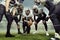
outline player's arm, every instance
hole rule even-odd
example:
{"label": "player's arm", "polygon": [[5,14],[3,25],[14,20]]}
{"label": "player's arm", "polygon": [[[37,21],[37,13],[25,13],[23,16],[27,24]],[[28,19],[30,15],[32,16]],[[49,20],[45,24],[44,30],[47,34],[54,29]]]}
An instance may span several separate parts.
{"label": "player's arm", "polygon": [[11,0],[5,0],[5,3],[6,11],[10,10],[9,9],[9,4]]}
{"label": "player's arm", "polygon": [[23,21],[28,23],[29,21],[26,20],[26,17],[23,17],[22,20]]}

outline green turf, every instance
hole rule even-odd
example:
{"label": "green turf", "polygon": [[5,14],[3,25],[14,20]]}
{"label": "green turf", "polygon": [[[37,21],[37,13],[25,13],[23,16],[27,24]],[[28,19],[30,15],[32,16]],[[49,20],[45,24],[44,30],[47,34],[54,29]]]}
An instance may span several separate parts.
{"label": "green turf", "polygon": [[53,37],[53,34],[50,34],[50,36],[46,36],[44,33],[38,34],[30,34],[26,35],[28,34],[20,35],[21,34],[17,35],[19,34],[15,34],[14,33],[15,37],[7,38],[6,39],[5,34],[1,34],[0,32],[0,40],[50,40],[51,37]]}
{"label": "green turf", "polygon": [[[51,22],[47,22],[48,28],[48,32],[51,33],[50,36],[46,36],[45,33],[45,28],[43,24],[41,23],[38,24],[38,32],[40,33],[36,34],[32,34],[33,31],[34,33],[35,29],[34,24],[31,26],[31,34],[27,35],[18,35],[17,32],[17,27],[15,23],[13,21],[11,29],[13,29],[10,31],[14,33],[11,33],[15,35],[15,37],[10,38],[6,38],[5,36],[6,30],[7,22],[8,21],[4,20],[0,23],[0,40],[50,40],[51,37],[53,37],[54,30],[53,26]],[[23,29],[22,28],[22,23],[20,23],[20,27],[21,33]],[[14,31],[13,32],[13,30],[14,30]]]}

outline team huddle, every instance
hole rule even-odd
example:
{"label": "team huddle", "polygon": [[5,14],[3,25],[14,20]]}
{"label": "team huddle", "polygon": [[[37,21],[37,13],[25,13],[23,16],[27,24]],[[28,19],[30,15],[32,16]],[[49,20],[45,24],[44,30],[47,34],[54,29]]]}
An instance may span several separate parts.
{"label": "team huddle", "polygon": [[[42,20],[42,23],[43,23],[46,31],[46,35],[48,35],[49,36],[49,33],[48,33],[48,27],[46,21],[48,21],[49,19],[50,18],[53,24],[56,33],[55,33],[55,36],[56,38],[60,38],[60,24],[58,20],[60,19],[59,16],[56,15],[56,13],[54,12],[56,8],[55,5],[53,5],[53,3],[50,1],[49,0],[44,0],[44,2],[42,0],[34,0],[34,5],[32,9],[33,16],[29,14],[31,14],[31,10],[28,7],[27,10],[23,11],[24,10],[23,2],[24,0],[6,0],[6,6],[3,5],[2,4],[0,4],[1,8],[3,7],[3,9],[0,10],[5,10],[2,13],[3,13],[0,18],[0,22],[2,19],[3,14],[5,14],[5,17],[6,17],[8,23],[7,23],[7,32],[6,32],[6,37],[14,37],[15,36],[10,34],[10,28],[11,28],[11,25],[13,21],[13,19],[16,23],[17,24],[18,34],[22,34],[20,31],[20,26],[18,22],[20,22],[21,19],[22,19],[23,35],[24,33],[30,34],[31,27],[30,27],[33,23],[34,22],[34,25],[35,25],[35,30],[36,30],[36,32],[33,33],[36,33],[38,28],[38,24]],[[45,6],[49,10],[49,14],[48,13],[49,17],[47,17],[46,13],[44,12],[43,6]],[[56,16],[58,17],[56,20]],[[42,8],[39,7],[42,6]],[[25,14],[23,12],[25,12]],[[34,18],[32,18],[34,16]],[[45,2],[45,3],[44,2]],[[58,4],[59,5],[59,4]],[[59,19],[58,18],[59,18]],[[56,22],[57,21],[57,22]]]}

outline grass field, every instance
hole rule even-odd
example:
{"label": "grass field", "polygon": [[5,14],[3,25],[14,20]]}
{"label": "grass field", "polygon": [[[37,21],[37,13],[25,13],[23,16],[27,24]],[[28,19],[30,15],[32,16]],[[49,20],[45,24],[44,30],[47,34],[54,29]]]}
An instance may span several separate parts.
{"label": "grass field", "polygon": [[31,34],[26,35],[28,34],[22,35],[15,34],[14,33],[15,37],[7,38],[6,39],[5,34],[1,34],[0,32],[0,40],[50,40],[51,37],[53,37],[53,34],[50,34],[50,36],[46,36],[44,33],[40,34],[33,34],[35,35]]}
{"label": "grass field", "polygon": [[[46,36],[45,33],[45,29],[43,24],[41,23],[38,24],[38,33],[36,34],[32,34],[35,30],[34,27],[34,25],[31,26],[31,34],[30,34],[26,35],[28,34],[22,35],[17,34],[17,28],[15,23],[12,23],[12,27],[11,30],[12,28],[11,32],[14,36],[15,34],[15,37],[7,38],[5,37],[6,31],[7,22],[5,18],[3,18],[2,22],[0,24],[0,40],[50,40],[50,38],[54,36],[54,29],[52,24],[51,21],[47,22],[48,28],[48,29],[50,36]],[[29,7],[31,7],[31,3],[33,7],[33,1],[30,2],[30,0],[26,0],[24,3],[24,6]],[[22,26],[20,22],[20,27],[22,33]],[[56,3],[60,1],[55,0],[56,2]],[[26,4],[26,2],[27,2],[27,3]],[[30,4],[27,4],[28,3]]]}
{"label": "grass field", "polygon": [[[41,25],[38,26],[38,33],[36,34],[32,34],[35,30],[33,25],[32,24],[31,30],[31,34],[27,34],[29,35],[25,34],[25,35],[21,34],[23,35],[17,34],[17,29],[15,25],[16,24],[12,25],[11,33],[14,35],[15,35],[15,37],[7,38],[5,37],[6,29],[5,27],[0,28],[0,40],[50,40],[50,38],[54,36],[54,29],[50,27],[50,26],[49,24],[48,29],[50,36],[46,36],[45,34],[45,30],[43,24],[42,26],[42,22]],[[21,28],[21,33],[22,31],[22,26]],[[3,25],[2,24],[2,26],[3,26]],[[2,29],[3,29],[3,30],[2,31]]]}
{"label": "grass field", "polygon": [[[17,27],[14,21],[12,24],[11,32],[14,36],[15,34],[15,37],[9,38],[7,38],[5,37],[6,29],[7,22],[5,18],[3,18],[3,20],[0,24],[0,40],[50,40],[51,37],[53,37],[54,33],[54,29],[52,23],[51,22],[47,22],[48,27],[48,31],[50,35],[50,36],[46,36],[45,33],[45,28],[43,24],[42,23],[41,21],[38,25],[38,33],[36,34],[32,34],[35,30],[34,25],[34,23],[31,27],[31,34],[28,35],[27,34],[23,35],[18,35],[17,32]],[[21,33],[23,31],[22,28],[22,23],[18,23],[20,24]]]}

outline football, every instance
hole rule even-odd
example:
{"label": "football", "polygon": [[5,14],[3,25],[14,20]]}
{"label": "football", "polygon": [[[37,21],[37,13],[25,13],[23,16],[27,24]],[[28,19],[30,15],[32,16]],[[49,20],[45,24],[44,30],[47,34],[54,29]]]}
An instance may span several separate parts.
{"label": "football", "polygon": [[31,19],[29,22],[28,20],[28,24],[30,27],[33,23]]}

